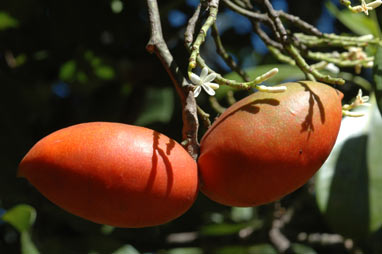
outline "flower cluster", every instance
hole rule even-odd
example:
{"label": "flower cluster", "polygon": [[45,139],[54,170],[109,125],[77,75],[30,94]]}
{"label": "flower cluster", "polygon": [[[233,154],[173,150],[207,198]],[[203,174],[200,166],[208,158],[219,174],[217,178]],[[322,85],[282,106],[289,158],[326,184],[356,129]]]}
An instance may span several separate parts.
{"label": "flower cluster", "polygon": [[[374,64],[374,57],[370,56],[367,55],[367,54],[362,47],[349,47],[348,46],[347,51],[340,53],[336,51],[332,52],[331,55],[334,59],[338,59],[338,60],[346,62],[346,61],[350,61],[354,62],[355,73],[360,75],[362,67],[367,68],[372,68]],[[324,68],[334,73],[338,73],[339,71],[338,67],[333,64],[329,65],[328,63]],[[373,35],[367,35],[369,37]]]}
{"label": "flower cluster", "polygon": [[[349,60],[363,60],[367,61],[366,67],[373,67],[374,62],[373,62],[372,58],[368,58],[367,54],[363,51],[363,48],[359,47],[349,47],[348,50],[348,52],[344,54],[345,58],[346,58]],[[356,65],[355,66],[355,72],[358,74],[360,74],[362,66],[362,64],[358,64]]]}

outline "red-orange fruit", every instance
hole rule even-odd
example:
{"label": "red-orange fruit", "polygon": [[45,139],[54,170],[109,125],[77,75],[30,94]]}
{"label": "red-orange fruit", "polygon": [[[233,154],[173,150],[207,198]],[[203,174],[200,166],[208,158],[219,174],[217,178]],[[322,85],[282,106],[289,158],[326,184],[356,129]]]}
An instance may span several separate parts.
{"label": "red-orange fruit", "polygon": [[34,145],[21,162],[19,168],[19,175],[24,177],[52,202],[71,213],[94,222],[119,227],[142,227],[158,225],[171,221],[181,215],[191,207],[198,193],[198,179],[196,163],[191,157],[177,142],[164,135],[150,129],[120,123],[98,122],[80,124],[59,130],[47,136]]}
{"label": "red-orange fruit", "polygon": [[213,124],[204,135],[201,141],[201,152],[198,162],[201,184],[201,191],[212,200],[225,205],[236,206],[256,206],[274,201],[295,190],[307,182],[322,165],[330,153],[337,137],[342,117],[342,111],[341,100],[343,95],[338,90],[321,83],[304,81],[282,84],[287,87],[287,91],[280,93],[271,93],[257,92],[236,103],[226,110]]}

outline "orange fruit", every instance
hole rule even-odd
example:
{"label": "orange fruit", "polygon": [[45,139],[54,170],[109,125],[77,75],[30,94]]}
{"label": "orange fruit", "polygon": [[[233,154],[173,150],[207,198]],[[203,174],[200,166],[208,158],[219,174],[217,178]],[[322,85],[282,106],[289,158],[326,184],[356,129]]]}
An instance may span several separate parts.
{"label": "orange fruit", "polygon": [[342,93],[331,87],[321,83],[306,81],[282,84],[287,87],[287,91],[280,93],[271,93],[257,92],[245,98],[228,108],[213,124],[204,135],[201,141],[201,151],[198,163],[201,182],[201,191],[211,199],[222,204],[232,206],[256,206],[274,201],[295,190],[308,181],[321,166],[329,155],[336,140],[342,117]]}
{"label": "orange fruit", "polygon": [[142,227],[158,225],[173,220],[188,210],[193,203],[198,193],[198,179],[196,163],[191,157],[176,141],[151,129],[118,123],[100,122],[78,124],[59,130],[47,136],[34,145],[19,164],[19,175],[25,177],[48,199],[62,208],[71,213],[94,222],[119,227]]}

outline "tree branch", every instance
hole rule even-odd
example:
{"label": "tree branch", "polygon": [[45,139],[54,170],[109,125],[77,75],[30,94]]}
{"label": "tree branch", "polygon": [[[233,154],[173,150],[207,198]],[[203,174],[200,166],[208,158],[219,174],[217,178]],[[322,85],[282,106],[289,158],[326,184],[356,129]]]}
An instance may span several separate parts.
{"label": "tree branch", "polygon": [[289,253],[294,253],[292,249],[291,248],[291,243],[287,237],[282,233],[282,229],[283,229],[285,225],[289,223],[294,212],[294,209],[290,209],[286,211],[282,211],[279,201],[275,203],[275,208],[274,219],[272,223],[272,227],[269,232],[269,237],[271,242],[276,248],[280,254]]}
{"label": "tree branch", "polygon": [[199,124],[197,116],[197,105],[193,94],[192,87],[181,72],[166,44],[163,37],[157,0],[147,0],[148,11],[151,31],[151,36],[146,48],[148,52],[155,53],[162,63],[169,75],[174,85],[178,95],[181,101],[183,110],[182,113],[183,124],[182,135],[183,140],[182,144],[192,157],[196,160],[199,153],[198,132]]}
{"label": "tree branch", "polygon": [[249,18],[251,18],[257,21],[266,22],[264,23],[269,23],[269,19],[267,15],[265,14],[255,12],[244,8],[233,3],[229,0],[222,0],[227,7],[236,12]]}
{"label": "tree branch", "polygon": [[189,19],[184,36],[185,38],[185,44],[188,49],[193,42],[193,38],[197,21],[198,21],[201,9],[201,4],[199,4],[196,9],[192,17]]}
{"label": "tree branch", "polygon": [[222,57],[225,62],[233,71],[237,72],[240,77],[245,81],[248,82],[250,79],[248,75],[238,66],[234,60],[227,52],[224,47],[220,37],[218,29],[216,24],[215,22],[212,26],[212,30],[211,30],[215,43],[217,49],[217,53]]}

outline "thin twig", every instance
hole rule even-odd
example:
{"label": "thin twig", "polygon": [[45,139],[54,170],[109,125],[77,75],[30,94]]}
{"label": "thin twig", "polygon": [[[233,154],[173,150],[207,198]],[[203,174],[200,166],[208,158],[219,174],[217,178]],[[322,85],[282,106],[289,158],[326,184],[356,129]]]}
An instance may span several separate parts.
{"label": "thin twig", "polygon": [[382,45],[382,41],[377,38],[373,39],[365,40],[363,37],[340,36],[333,34],[325,34],[321,37],[299,33],[295,33],[294,35],[300,42],[309,47],[340,47],[344,48],[353,46],[356,47],[364,47],[371,44],[376,45]]}
{"label": "thin twig", "polygon": [[205,128],[207,129],[211,126],[211,122],[209,118],[211,116],[203,110],[203,109],[198,106],[197,108],[197,112],[201,119]]}
{"label": "thin twig", "polygon": [[234,11],[240,14],[249,18],[255,19],[257,21],[265,22],[269,22],[269,19],[267,15],[265,14],[255,12],[244,8],[231,2],[230,0],[222,0],[225,5]]}
{"label": "thin twig", "polygon": [[187,48],[189,48],[193,41],[193,38],[196,24],[198,20],[200,13],[201,8],[201,4],[199,4],[196,9],[194,13],[190,19],[189,19],[184,36],[185,44]]}
{"label": "thin twig", "polygon": [[264,87],[258,85],[260,84],[274,75],[278,72],[278,71],[277,67],[264,74],[259,76],[252,80],[247,82],[239,82],[234,80],[230,80],[225,78],[220,74],[211,69],[205,62],[203,58],[200,56],[197,57],[197,62],[200,67],[203,68],[207,67],[209,73],[216,73],[216,75],[215,82],[216,82],[220,85],[226,85],[237,89],[244,90],[249,90],[252,88],[254,88],[268,92],[270,92],[263,89]]}
{"label": "thin twig", "polygon": [[266,45],[271,46],[280,50],[280,51],[283,50],[283,46],[282,44],[271,39],[264,31],[261,27],[260,23],[255,21],[253,21],[252,24],[253,24],[253,28],[254,30],[263,41]]}
{"label": "thin twig", "polygon": [[210,97],[209,98],[210,104],[215,111],[220,114],[222,114],[226,109],[226,108],[222,106],[219,102],[216,97],[212,96]]}
{"label": "thin twig", "polygon": [[288,52],[293,58],[296,62],[297,65],[304,73],[312,75],[308,78],[312,79],[314,77],[313,81],[315,79],[316,79],[322,82],[337,85],[343,85],[346,81],[340,78],[334,78],[329,75],[324,75],[320,73],[307,64],[305,60],[294,46],[289,44],[284,47],[288,50]]}
{"label": "thin twig", "polygon": [[219,0],[211,0],[209,3],[209,14],[206,21],[205,22],[201,28],[200,31],[192,45],[191,54],[189,60],[189,65],[188,69],[189,75],[196,66],[196,59],[199,54],[201,45],[205,40],[206,36],[209,29],[215,21],[217,16],[218,10]]}
{"label": "thin twig", "polygon": [[329,53],[315,52],[308,51],[308,55],[307,53],[306,57],[318,61],[324,61],[332,63],[340,67],[353,67],[359,65],[363,67],[370,67],[370,62],[374,62],[374,57],[368,57],[364,59],[350,60],[343,59],[342,60],[340,56],[333,56],[333,55]]}
{"label": "thin twig", "polygon": [[218,54],[222,57],[225,62],[231,69],[239,74],[243,80],[248,82],[250,80],[248,75],[238,66],[234,60],[226,51],[221,40],[218,29],[216,23],[214,23],[211,30],[215,43],[217,51]]}
{"label": "thin twig", "polygon": [[319,37],[323,36],[323,33],[317,29],[317,28],[306,22],[302,20],[298,17],[284,12],[282,11],[277,11],[278,15],[283,18],[284,18],[295,25],[302,30],[302,31],[312,35],[314,35]]}
{"label": "thin twig", "polygon": [[289,223],[291,219],[294,212],[294,209],[292,208],[282,212],[282,208],[281,208],[279,203],[278,202],[275,204],[276,208],[274,216],[274,219],[272,223],[272,226],[269,232],[269,237],[271,242],[276,248],[280,254],[289,253],[293,253],[292,249],[291,248],[291,243],[287,237],[282,233],[282,229],[283,229],[285,225]]}
{"label": "thin twig", "polygon": [[236,104],[236,100],[234,96],[234,92],[231,90],[229,90],[226,95],[227,102],[231,105],[233,105],[235,102]]}
{"label": "thin twig", "polygon": [[294,60],[290,57],[284,54],[277,48],[275,48],[270,45],[268,45],[268,48],[269,50],[279,61],[287,63],[293,66],[297,65],[296,64],[295,60]]}
{"label": "thin twig", "polygon": [[282,43],[286,43],[288,39],[288,36],[285,28],[280,18],[279,17],[279,13],[273,9],[273,7],[269,0],[263,0],[263,5],[264,5],[269,16],[274,23],[275,24],[276,30],[280,35],[281,44]]}

